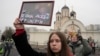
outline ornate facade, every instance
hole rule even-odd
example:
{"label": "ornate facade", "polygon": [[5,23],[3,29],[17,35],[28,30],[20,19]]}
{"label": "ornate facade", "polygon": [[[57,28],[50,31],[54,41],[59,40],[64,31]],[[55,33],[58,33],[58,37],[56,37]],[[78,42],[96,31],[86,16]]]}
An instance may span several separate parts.
{"label": "ornate facade", "polygon": [[78,20],[77,20],[76,16],[76,12],[72,10],[73,11],[69,12],[69,8],[65,5],[62,9],[60,13],[59,10],[56,14],[56,21],[54,23],[54,30],[57,31],[65,31],[66,32],[71,31],[75,31],[75,32],[79,30],[83,31],[81,32],[86,32],[85,26]]}

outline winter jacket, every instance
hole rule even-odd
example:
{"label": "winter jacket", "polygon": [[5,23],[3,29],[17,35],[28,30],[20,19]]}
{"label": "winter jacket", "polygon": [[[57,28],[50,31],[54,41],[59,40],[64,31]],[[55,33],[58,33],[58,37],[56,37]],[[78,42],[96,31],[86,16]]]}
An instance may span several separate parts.
{"label": "winter jacket", "polygon": [[88,43],[84,38],[82,41],[78,41],[78,42],[73,44],[73,43],[70,42],[69,45],[74,55],[75,56],[86,56],[90,54],[92,50],[92,49]]}
{"label": "winter jacket", "polygon": [[24,32],[21,34],[16,36],[15,33],[12,37],[15,43],[15,45],[18,51],[21,56],[46,56],[46,53],[41,53],[37,52],[33,49],[32,49],[27,40],[27,37],[26,32]]}

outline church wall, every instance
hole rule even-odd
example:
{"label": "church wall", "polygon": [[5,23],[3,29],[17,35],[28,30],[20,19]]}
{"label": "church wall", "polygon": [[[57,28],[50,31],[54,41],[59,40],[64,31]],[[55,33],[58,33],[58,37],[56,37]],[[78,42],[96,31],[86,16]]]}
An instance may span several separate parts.
{"label": "church wall", "polygon": [[34,44],[38,42],[39,45],[43,45],[46,44],[47,40],[48,41],[49,36],[51,32],[31,32],[30,35],[30,39],[29,40],[30,44]]}
{"label": "church wall", "polygon": [[63,17],[61,20],[61,25],[64,25],[65,22],[68,21],[68,17]]}
{"label": "church wall", "polygon": [[66,16],[69,17],[69,10],[65,9],[63,9],[62,12],[62,16]]}
{"label": "church wall", "polygon": [[[29,39],[30,44],[34,44],[35,42],[38,42],[38,45],[44,45],[47,44],[48,39],[51,32],[32,32],[30,33],[30,39]],[[84,39],[87,39],[88,37],[90,37],[90,36],[93,37],[93,39],[95,39],[96,42],[98,40],[100,42],[100,32],[95,32],[94,35],[93,35],[93,32],[82,32],[82,35]],[[94,37],[93,36],[94,36]]]}
{"label": "church wall", "polygon": [[82,34],[83,38],[88,39],[90,37],[92,37],[96,42],[98,40],[100,43],[100,32],[83,32]]}
{"label": "church wall", "polygon": [[83,33],[84,32],[86,31],[86,30],[84,26],[85,25],[83,25],[79,22],[78,21],[74,23],[76,24],[74,25],[78,25]]}
{"label": "church wall", "polygon": [[55,26],[54,24],[54,28],[55,30],[59,28],[60,26],[60,21],[56,21]]}

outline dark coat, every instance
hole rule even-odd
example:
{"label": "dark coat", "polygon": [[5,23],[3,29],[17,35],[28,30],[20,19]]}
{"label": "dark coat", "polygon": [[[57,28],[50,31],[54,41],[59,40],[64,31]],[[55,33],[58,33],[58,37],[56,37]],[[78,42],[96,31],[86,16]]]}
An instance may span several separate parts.
{"label": "dark coat", "polygon": [[26,32],[23,33],[17,36],[14,34],[12,37],[15,43],[16,47],[18,51],[21,56],[46,56],[46,53],[42,53],[38,52],[33,49],[32,49],[27,40],[27,37]]}

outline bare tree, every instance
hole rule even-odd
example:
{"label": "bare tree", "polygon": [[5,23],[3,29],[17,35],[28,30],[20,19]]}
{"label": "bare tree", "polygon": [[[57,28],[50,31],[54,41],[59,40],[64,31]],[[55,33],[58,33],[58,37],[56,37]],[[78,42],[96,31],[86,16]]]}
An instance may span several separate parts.
{"label": "bare tree", "polygon": [[14,32],[14,30],[10,27],[6,27],[2,35],[3,37],[1,38],[4,38],[6,40],[10,40],[11,39]]}

